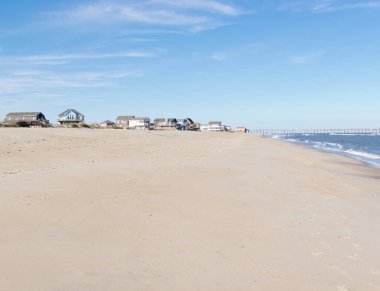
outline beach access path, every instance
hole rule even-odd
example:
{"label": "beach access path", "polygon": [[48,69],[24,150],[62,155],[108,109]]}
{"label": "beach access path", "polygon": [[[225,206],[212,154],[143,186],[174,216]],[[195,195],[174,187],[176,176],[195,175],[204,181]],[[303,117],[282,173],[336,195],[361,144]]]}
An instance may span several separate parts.
{"label": "beach access path", "polygon": [[1,128],[0,134],[0,290],[279,290],[380,290],[380,170],[370,168],[358,161],[284,142],[245,134],[162,131],[91,130],[87,129],[19,129]]}

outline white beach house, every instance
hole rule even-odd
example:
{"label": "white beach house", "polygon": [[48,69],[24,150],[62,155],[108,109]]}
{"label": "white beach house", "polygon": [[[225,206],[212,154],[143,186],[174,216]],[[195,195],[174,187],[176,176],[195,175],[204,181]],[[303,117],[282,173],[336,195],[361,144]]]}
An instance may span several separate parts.
{"label": "white beach house", "polygon": [[208,125],[201,125],[200,130],[203,131],[219,132],[226,131],[226,126],[222,125],[222,122],[220,121],[210,121]]}
{"label": "white beach house", "polygon": [[146,117],[136,117],[129,120],[129,126],[127,126],[131,129],[150,129],[150,118]]}

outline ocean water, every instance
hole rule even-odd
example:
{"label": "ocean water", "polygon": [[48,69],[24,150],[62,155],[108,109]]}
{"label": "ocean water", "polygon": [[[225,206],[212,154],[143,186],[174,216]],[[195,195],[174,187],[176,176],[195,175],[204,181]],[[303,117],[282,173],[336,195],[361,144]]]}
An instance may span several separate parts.
{"label": "ocean water", "polygon": [[350,157],[364,162],[376,168],[380,168],[380,135],[350,135],[346,134],[336,135],[328,134],[310,135],[300,134],[298,135],[281,135],[273,136],[271,138],[280,139],[307,146],[313,148]]}

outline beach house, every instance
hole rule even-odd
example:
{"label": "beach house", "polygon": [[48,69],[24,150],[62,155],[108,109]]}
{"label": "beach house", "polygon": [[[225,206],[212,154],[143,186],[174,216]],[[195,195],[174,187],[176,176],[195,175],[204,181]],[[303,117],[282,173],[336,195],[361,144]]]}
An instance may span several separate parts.
{"label": "beach house", "polygon": [[150,129],[150,118],[146,117],[136,117],[129,120],[129,124],[128,128],[133,129]]}
{"label": "beach house", "polygon": [[236,127],[234,131],[234,132],[241,133],[246,133],[247,132],[247,128],[240,126],[238,127]]}
{"label": "beach house", "polygon": [[154,120],[154,127],[157,128],[171,128],[175,127],[177,123],[177,119],[175,118],[158,118]]}
{"label": "beach house", "polygon": [[85,118],[85,116],[78,111],[74,109],[68,109],[58,115],[58,123],[62,125],[67,125],[75,123],[84,122]]}
{"label": "beach house", "polygon": [[225,131],[225,126],[221,124],[223,123],[220,121],[210,121],[209,124],[209,131]]}
{"label": "beach house", "polygon": [[45,124],[49,123],[44,114],[40,112],[12,112],[7,114],[4,120],[5,123],[14,123],[25,122],[29,124],[36,123],[40,123]]}
{"label": "beach house", "polygon": [[135,118],[135,116],[118,116],[116,120],[116,125],[120,127],[128,128],[129,126],[129,121]]}
{"label": "beach house", "polygon": [[177,119],[177,123],[175,126],[176,129],[179,130],[184,131],[188,130],[195,131],[199,130],[199,124],[194,123],[194,121],[190,118],[187,118],[183,119]]}
{"label": "beach house", "polygon": [[201,131],[208,131],[219,132],[224,131],[226,130],[226,126],[222,125],[222,122],[220,121],[211,121],[207,124],[209,125],[203,125],[200,127]]}
{"label": "beach house", "polygon": [[98,125],[103,128],[112,127],[115,123],[109,120],[107,120],[102,122]]}

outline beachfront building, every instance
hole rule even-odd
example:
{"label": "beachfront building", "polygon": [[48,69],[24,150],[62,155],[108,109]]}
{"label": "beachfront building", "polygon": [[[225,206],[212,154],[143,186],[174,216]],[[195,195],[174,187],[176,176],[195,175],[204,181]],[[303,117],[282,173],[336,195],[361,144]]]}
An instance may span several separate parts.
{"label": "beachfront building", "polygon": [[199,124],[194,123],[194,121],[190,118],[187,118],[183,119],[177,119],[177,123],[175,126],[176,129],[179,130],[185,131],[188,130],[195,131],[199,130]]}
{"label": "beachfront building", "polygon": [[247,132],[247,128],[240,126],[241,127],[236,127],[234,131],[234,132],[241,133],[246,133]]}
{"label": "beachfront building", "polygon": [[175,127],[177,123],[177,119],[175,118],[158,118],[154,120],[154,127],[157,128],[173,128]]}
{"label": "beachfront building", "polygon": [[5,123],[17,123],[24,122],[29,124],[30,125],[39,123],[44,124],[48,124],[49,122],[46,118],[44,114],[40,112],[13,112],[7,114],[4,120]]}
{"label": "beachfront building", "polygon": [[85,118],[85,116],[78,111],[74,109],[68,109],[58,115],[58,123],[62,125],[67,125],[82,122],[84,122]]}
{"label": "beachfront building", "polygon": [[220,132],[221,131],[225,131],[225,126],[221,124],[223,123],[220,121],[210,121],[209,124],[209,131],[216,131]]}
{"label": "beachfront building", "polygon": [[109,120],[108,120],[101,122],[99,125],[100,127],[105,128],[112,127],[115,123]]}
{"label": "beachfront building", "polygon": [[130,118],[128,128],[133,129],[150,129],[150,118],[146,117],[136,117],[131,119]]}
{"label": "beachfront building", "polygon": [[116,120],[116,125],[120,127],[127,128],[129,127],[129,121],[135,118],[135,116],[118,116]]}
{"label": "beachfront building", "polygon": [[200,129],[202,130],[200,131],[204,131],[219,132],[226,131],[226,126],[222,125],[222,122],[220,121],[210,121],[208,125],[201,125]]}

